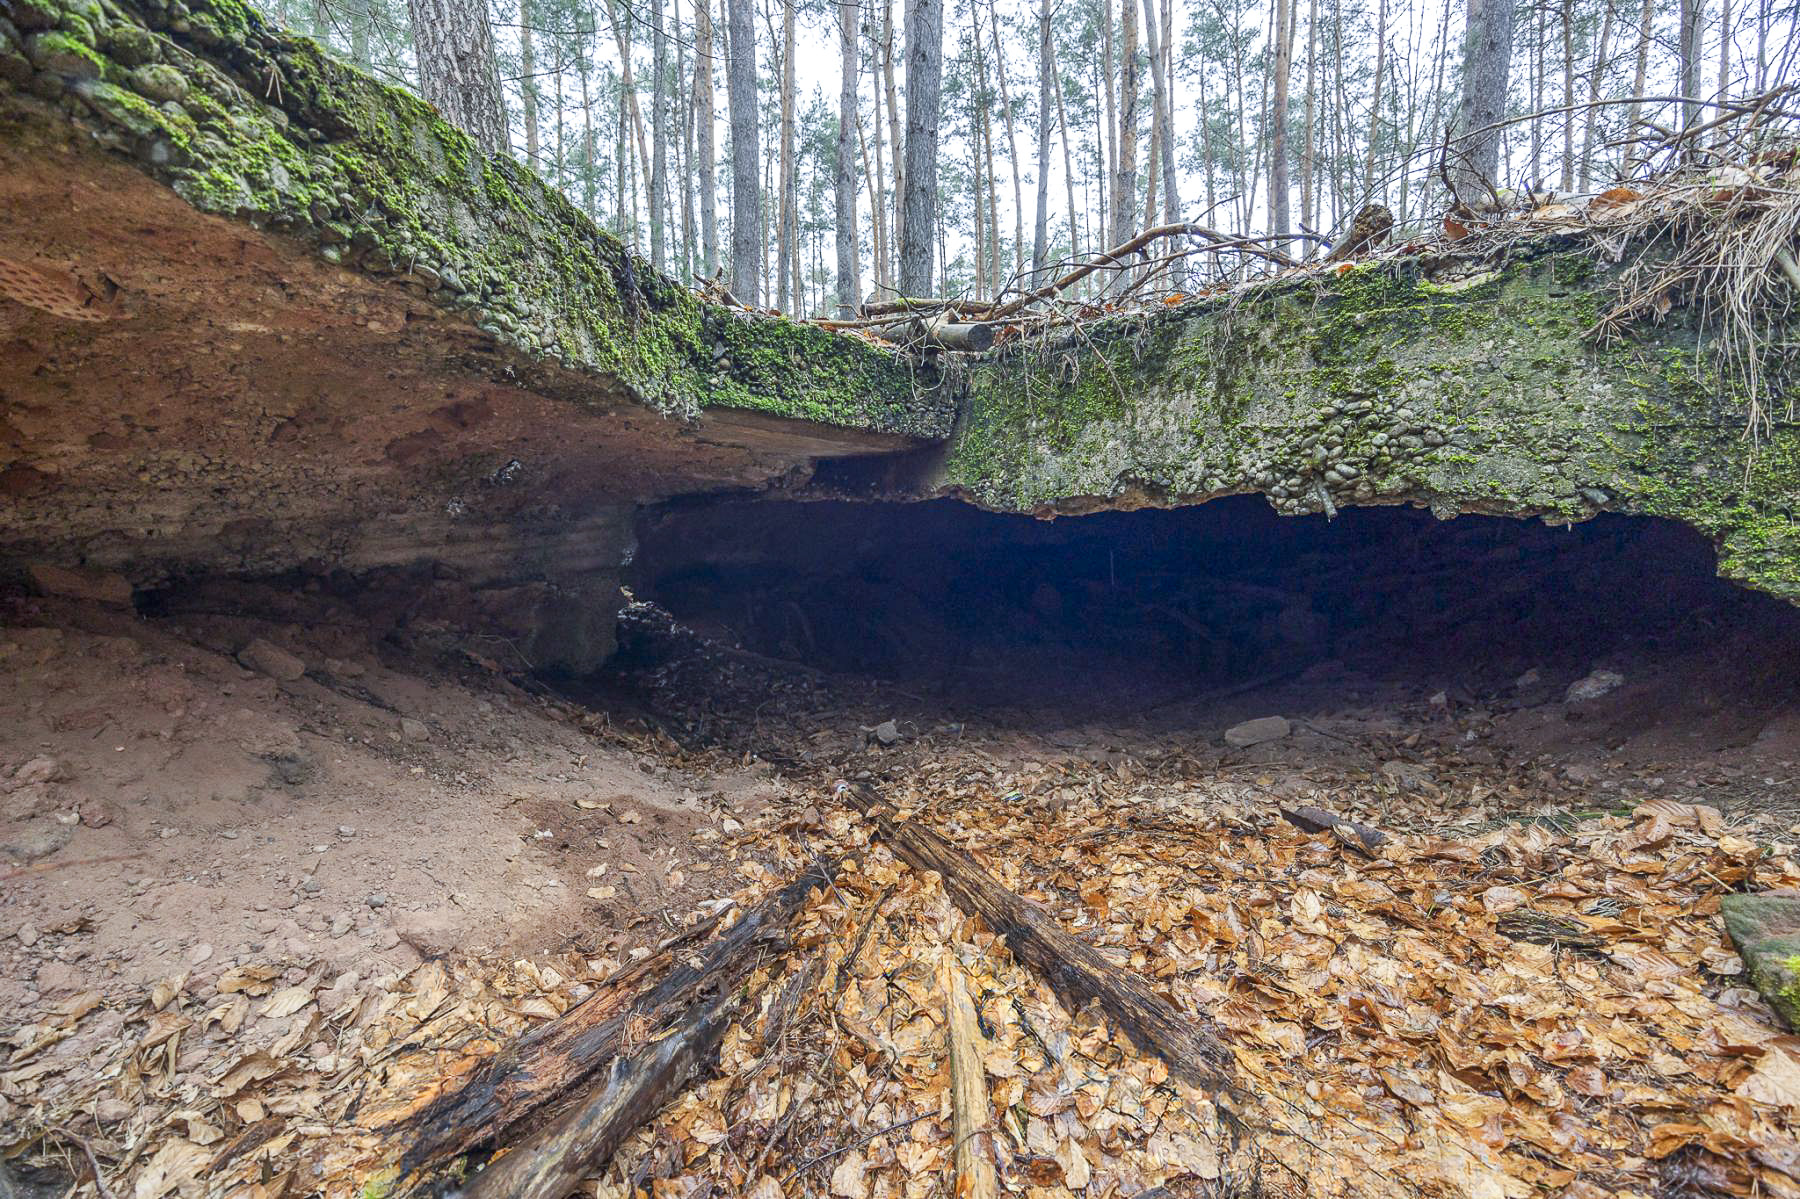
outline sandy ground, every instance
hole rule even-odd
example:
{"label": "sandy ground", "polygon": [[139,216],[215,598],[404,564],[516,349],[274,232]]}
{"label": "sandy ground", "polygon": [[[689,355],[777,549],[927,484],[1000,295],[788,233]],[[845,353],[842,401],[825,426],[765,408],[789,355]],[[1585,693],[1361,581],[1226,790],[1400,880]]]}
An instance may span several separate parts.
{"label": "sandy ground", "polygon": [[[7,1011],[32,1013],[78,992],[173,978],[199,996],[219,974],[252,959],[331,976],[393,974],[455,947],[472,953],[615,952],[662,934],[651,913],[688,909],[705,897],[721,831],[781,794],[764,769],[690,774],[583,733],[562,709],[475,667],[453,672],[403,659],[351,636],[225,620],[148,621],[117,610],[33,603],[8,612],[0,639],[0,999]],[[257,638],[284,651],[257,668],[255,653],[233,654]]]}

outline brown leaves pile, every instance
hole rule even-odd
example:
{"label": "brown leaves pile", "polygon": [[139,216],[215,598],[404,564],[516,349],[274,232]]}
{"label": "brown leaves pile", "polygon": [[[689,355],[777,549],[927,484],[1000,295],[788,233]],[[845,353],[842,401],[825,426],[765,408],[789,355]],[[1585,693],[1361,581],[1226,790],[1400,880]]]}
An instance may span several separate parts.
{"label": "brown leaves pile", "polygon": [[[938,885],[869,843],[866,824],[819,793],[812,808],[775,810],[733,848],[746,903],[821,853],[854,856],[800,917],[795,951],[763,962],[721,1047],[719,1069],[642,1127],[593,1183],[597,1195],[887,1198],[955,1194],[943,964],[952,963],[979,1015],[990,1149],[1003,1190],[1035,1199],[1136,1195],[1154,1186],[1295,1195],[1441,1194],[1516,1199],[1529,1195],[1800,1194],[1800,1041],[1780,1035],[1719,930],[1718,897],[1734,889],[1800,885],[1800,867],[1736,833],[1711,809],[1662,800],[1572,826],[1511,825],[1464,839],[1402,834],[1371,855],[1329,833],[1311,836],[1267,817],[1271,806],[1247,781],[1168,787],[1129,769],[1009,776],[967,753],[921,763],[887,794],[901,816],[930,824],[1123,968],[1146,977],[1181,1009],[1216,1020],[1237,1060],[1237,1091],[1219,1097],[1185,1088],[1091,1013],[1070,1013],[983,928],[955,911]],[[324,982],[295,963],[248,964],[225,973],[200,1003],[175,979],[129,1002],[78,998],[49,1022],[13,1034],[0,1085],[30,1134],[75,1127],[103,1096],[137,1105],[127,1124],[90,1135],[120,1195],[353,1193],[392,1177],[385,1125],[459,1079],[510,1037],[556,1016],[609,978],[620,963],[571,954],[541,963],[428,963],[402,978]],[[58,1051],[110,1011],[117,1031],[84,1057]]]}

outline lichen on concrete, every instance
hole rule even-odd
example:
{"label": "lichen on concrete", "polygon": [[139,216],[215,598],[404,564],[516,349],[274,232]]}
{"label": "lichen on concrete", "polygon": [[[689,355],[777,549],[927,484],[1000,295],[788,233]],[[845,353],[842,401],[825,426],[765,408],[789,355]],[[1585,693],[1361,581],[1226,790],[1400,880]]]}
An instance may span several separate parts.
{"label": "lichen on concrete", "polygon": [[709,408],[740,409],[859,431],[915,438],[941,438],[950,428],[951,403],[916,388],[913,371],[869,343],[780,319],[729,312],[657,273],[562,196],[507,157],[487,158],[424,102],[334,59],[310,41],[277,30],[234,0],[0,0],[0,97],[20,127],[70,118],[93,127],[99,140],[168,184],[196,208],[302,241],[329,262],[400,283],[475,323],[504,355],[540,372],[571,372],[574,380],[553,380],[579,397],[581,377],[622,385],[634,398],[667,415],[690,418]]}
{"label": "lichen on concrete", "polygon": [[1147,504],[1193,503],[1224,494],[1261,492],[1284,514],[1329,513],[1352,504],[1420,504],[1444,516],[1474,511],[1569,523],[1611,510],[1679,519],[1715,539],[1721,574],[1800,603],[1800,423],[1777,420],[1755,441],[1746,437],[1745,413],[1710,364],[1716,357],[1689,313],[1607,344],[1591,336],[1611,278],[1587,246],[1540,240],[1477,259],[1439,261],[1429,271],[1406,259],[1386,260],[1192,300],[1149,315],[1112,318],[1069,338],[1010,346],[973,370],[968,407],[936,484],[992,508],[1048,514]]}

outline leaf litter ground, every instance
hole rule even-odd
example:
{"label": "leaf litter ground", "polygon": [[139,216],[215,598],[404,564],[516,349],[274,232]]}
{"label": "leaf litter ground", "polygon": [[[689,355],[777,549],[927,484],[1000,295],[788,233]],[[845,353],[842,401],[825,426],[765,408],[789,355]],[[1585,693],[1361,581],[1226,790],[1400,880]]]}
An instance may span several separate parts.
{"label": "leaf litter ground", "polygon": [[[291,983],[276,964],[235,968],[202,1005],[167,983],[147,988],[99,1065],[65,1072],[47,1051],[95,1011],[92,994],[13,1034],[0,1087],[78,1177],[92,1149],[116,1194],[355,1194],[395,1185],[395,1121],[457,1084],[510,1039],[595,996],[639,986],[677,960],[696,961],[707,940],[810,863],[845,855],[833,882],[809,897],[785,952],[758,964],[713,1069],[645,1123],[590,1182],[595,1196],[922,1196],[955,1193],[945,979],[958,979],[974,1002],[989,1109],[982,1139],[1005,1192],[1044,1199],[1069,1195],[1739,1195],[1800,1193],[1800,1047],[1746,986],[1716,918],[1723,893],[1800,885],[1790,848],[1708,807],[1656,798],[1597,815],[1470,821],[1444,835],[1459,806],[1531,808],[1515,777],[1467,772],[1451,793],[1373,772],[1322,773],[1317,800],[1395,835],[1372,854],[1347,834],[1308,834],[1275,817],[1271,777],[1250,766],[1122,757],[1026,761],[1002,738],[924,733],[881,784],[894,815],[934,829],[1119,967],[1144,978],[1179,1010],[1218,1025],[1237,1067],[1228,1093],[1191,1088],[1089,1011],[1071,1012],[982,925],[955,909],[935,876],[912,870],[871,837],[871,822],[832,799],[831,779],[870,760],[797,720],[785,737],[798,798],[731,832],[725,855],[736,876],[664,946],[617,960],[580,953],[513,963],[451,955],[370,987],[314,974]],[[138,1114],[109,1135],[76,1131],[101,1096],[127,1099]],[[606,736],[671,756],[687,754],[664,734],[613,728]],[[803,679],[784,692],[790,711],[824,711],[831,697]],[[186,1043],[209,1045],[205,1062],[176,1069]],[[838,698],[834,729],[870,697]]]}

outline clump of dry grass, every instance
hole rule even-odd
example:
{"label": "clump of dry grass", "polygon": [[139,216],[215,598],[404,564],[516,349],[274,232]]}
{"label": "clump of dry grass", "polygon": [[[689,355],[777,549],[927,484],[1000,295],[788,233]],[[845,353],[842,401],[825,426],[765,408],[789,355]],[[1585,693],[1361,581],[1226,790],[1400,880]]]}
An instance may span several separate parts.
{"label": "clump of dry grass", "polygon": [[1800,295],[1800,263],[1796,256],[1800,233],[1800,145],[1756,154],[1747,166],[1726,164],[1679,170],[1607,229],[1608,238],[1637,247],[1636,256],[1619,277],[1616,301],[1602,319],[1599,332],[1613,335],[1638,322],[1660,320],[1675,307],[1698,306],[1701,329],[1714,333],[1715,366],[1725,386],[1745,398],[1750,436],[1766,433],[1772,420],[1795,418],[1795,397],[1779,384],[1797,347],[1787,332]]}

